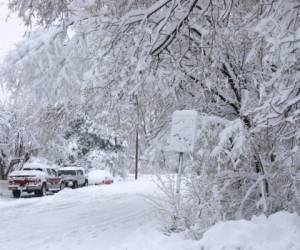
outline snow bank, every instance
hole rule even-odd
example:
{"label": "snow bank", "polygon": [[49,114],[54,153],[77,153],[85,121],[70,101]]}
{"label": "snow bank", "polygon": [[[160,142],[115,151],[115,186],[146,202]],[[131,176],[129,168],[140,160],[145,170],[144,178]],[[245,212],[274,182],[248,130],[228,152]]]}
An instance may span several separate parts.
{"label": "snow bank", "polygon": [[227,221],[218,223],[207,231],[200,242],[203,250],[233,250],[237,249],[244,250],[300,250],[300,217],[296,214],[291,214],[287,212],[279,212],[267,218],[263,215],[257,217],[253,217],[251,221],[242,220],[236,221]]}

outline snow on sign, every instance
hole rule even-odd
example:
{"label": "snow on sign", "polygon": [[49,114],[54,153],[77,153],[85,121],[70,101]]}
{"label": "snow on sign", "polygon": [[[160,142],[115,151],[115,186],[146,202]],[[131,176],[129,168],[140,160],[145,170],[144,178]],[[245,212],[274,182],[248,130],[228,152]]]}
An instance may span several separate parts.
{"label": "snow on sign", "polygon": [[198,114],[196,111],[192,110],[182,110],[180,111],[175,111],[172,116],[172,120],[171,137],[169,148],[171,151],[180,152],[192,152],[194,149],[195,139],[196,135],[196,131],[198,120]]}

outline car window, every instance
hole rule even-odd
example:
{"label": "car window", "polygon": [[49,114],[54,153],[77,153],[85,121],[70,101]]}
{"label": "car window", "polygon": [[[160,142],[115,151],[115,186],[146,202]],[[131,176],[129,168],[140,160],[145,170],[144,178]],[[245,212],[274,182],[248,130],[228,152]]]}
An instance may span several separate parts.
{"label": "car window", "polygon": [[50,169],[52,173],[52,177],[53,176],[57,177],[57,173],[54,169]]}
{"label": "car window", "polygon": [[82,170],[77,170],[77,174],[79,175],[83,175],[83,174]]}
{"label": "car window", "polygon": [[21,170],[30,171],[34,170],[37,171],[43,171],[43,169],[39,168],[24,168]]}
{"label": "car window", "polygon": [[59,176],[75,176],[76,174],[75,170],[59,170],[58,172]]}

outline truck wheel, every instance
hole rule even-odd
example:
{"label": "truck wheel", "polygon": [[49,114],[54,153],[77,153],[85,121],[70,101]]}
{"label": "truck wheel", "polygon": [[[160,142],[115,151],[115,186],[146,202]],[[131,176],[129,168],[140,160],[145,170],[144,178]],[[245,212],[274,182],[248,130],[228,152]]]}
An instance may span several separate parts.
{"label": "truck wheel", "polygon": [[64,183],[61,183],[60,186],[60,191],[64,189],[65,187]]}
{"label": "truck wheel", "polygon": [[19,190],[13,190],[12,193],[14,198],[20,198],[21,194],[21,191]]}
{"label": "truck wheel", "polygon": [[84,185],[84,186],[88,186],[88,180],[86,178]]}
{"label": "truck wheel", "polygon": [[73,189],[77,189],[78,187],[78,183],[76,182],[75,181],[72,187]]}
{"label": "truck wheel", "polygon": [[42,186],[41,190],[36,191],[35,194],[40,197],[47,195],[46,194],[46,185],[45,182]]}

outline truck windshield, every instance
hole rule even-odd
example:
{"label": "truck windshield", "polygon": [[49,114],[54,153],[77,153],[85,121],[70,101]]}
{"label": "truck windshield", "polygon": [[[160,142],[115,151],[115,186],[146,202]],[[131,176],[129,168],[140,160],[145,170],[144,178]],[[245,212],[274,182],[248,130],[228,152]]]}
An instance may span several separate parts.
{"label": "truck windshield", "polygon": [[75,176],[76,174],[75,170],[59,170],[58,173],[60,177],[62,175],[67,176]]}

